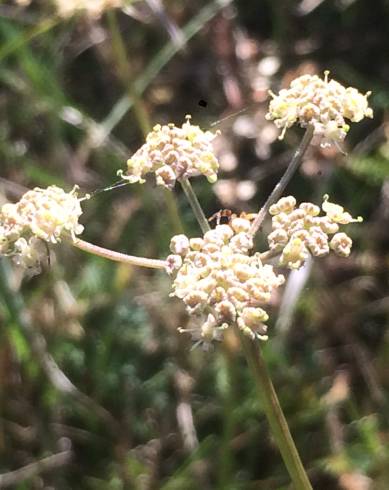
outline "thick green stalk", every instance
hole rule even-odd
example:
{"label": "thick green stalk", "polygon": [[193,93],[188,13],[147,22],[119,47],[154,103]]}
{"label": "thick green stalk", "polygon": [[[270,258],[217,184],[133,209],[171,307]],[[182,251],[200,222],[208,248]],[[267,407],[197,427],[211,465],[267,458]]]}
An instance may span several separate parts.
{"label": "thick green stalk", "polygon": [[259,229],[269,210],[270,206],[274,203],[281,197],[282,193],[301,163],[304,155],[312,139],[314,127],[310,124],[306,129],[304,136],[284,174],[273,190],[260,210],[252,224],[250,232],[253,236],[256,234]]}
{"label": "thick green stalk", "polygon": [[204,234],[211,229],[208,221],[205,216],[201,206],[195,193],[189,181],[189,179],[185,178],[180,178],[179,181],[191,206],[195,216],[199,224],[201,229]]}
{"label": "thick green stalk", "polygon": [[247,362],[252,372],[261,402],[270,426],[272,434],[277,444],[294,486],[294,490],[313,490],[303,466],[286,421],[265,363],[262,357],[261,352],[256,342],[245,336],[239,331],[240,338]]}

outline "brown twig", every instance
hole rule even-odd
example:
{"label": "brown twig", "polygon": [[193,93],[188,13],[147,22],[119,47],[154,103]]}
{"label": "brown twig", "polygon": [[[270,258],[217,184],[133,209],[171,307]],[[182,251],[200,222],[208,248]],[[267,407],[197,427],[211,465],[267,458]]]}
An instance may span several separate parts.
{"label": "brown twig", "polygon": [[72,451],[67,450],[46,457],[13,471],[0,475],[0,488],[5,488],[19,484],[41,473],[54,470],[62,467],[68,464],[72,457]]}

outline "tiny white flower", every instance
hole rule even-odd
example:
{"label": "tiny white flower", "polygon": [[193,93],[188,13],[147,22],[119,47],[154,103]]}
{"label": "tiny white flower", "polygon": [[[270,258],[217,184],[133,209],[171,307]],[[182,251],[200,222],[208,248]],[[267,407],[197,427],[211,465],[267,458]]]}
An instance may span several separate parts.
{"label": "tiny white flower", "polygon": [[365,117],[373,118],[373,111],[368,105],[369,91],[364,95],[359,93],[357,89],[351,87],[347,88],[334,80],[328,80],[329,71],[325,71],[324,80],[317,76],[304,75],[292,81],[288,89],[282,89],[278,95],[270,93],[272,99],[269,106],[269,111],[265,118],[269,120],[274,120],[275,125],[282,130],[280,140],[284,137],[285,131],[295,123],[299,123],[302,127],[313,126],[314,134],[321,137],[321,146],[327,146],[333,143],[338,143],[344,140],[349,130],[349,126],[345,119],[354,122],[359,122]]}

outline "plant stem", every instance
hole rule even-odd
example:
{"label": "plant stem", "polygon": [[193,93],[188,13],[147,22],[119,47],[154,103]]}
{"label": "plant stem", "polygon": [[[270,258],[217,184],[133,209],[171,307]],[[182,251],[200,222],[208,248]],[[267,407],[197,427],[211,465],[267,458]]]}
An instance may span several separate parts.
{"label": "plant stem", "polygon": [[119,262],[130,265],[150,268],[157,269],[164,269],[166,265],[165,261],[157,259],[152,259],[128,255],[123,253],[113,251],[90,243],[80,239],[76,239],[76,240],[70,243],[74,246],[82,250],[95,255],[114,261]]}
{"label": "plant stem", "polygon": [[118,74],[121,81],[125,87],[128,93],[128,97],[134,101],[134,109],[137,121],[144,137],[151,131],[151,126],[148,115],[143,102],[140,98],[135,96],[131,84],[131,67],[127,56],[125,44],[117,20],[116,14],[114,10],[107,10],[107,16],[111,39],[112,49],[117,68]]}
{"label": "plant stem", "polygon": [[290,432],[265,363],[262,357],[261,352],[256,342],[245,336],[239,330],[239,335],[246,359],[254,377],[259,397],[261,401],[273,435],[275,439],[294,486],[295,490],[313,490],[303,466]]}
{"label": "plant stem", "polygon": [[201,229],[204,234],[211,229],[208,221],[205,216],[201,206],[195,193],[188,179],[189,178],[180,178],[179,181],[191,206],[195,216],[199,224]]}
{"label": "plant stem", "polygon": [[235,356],[230,346],[226,341],[221,344],[222,349],[221,353],[222,355],[221,364],[222,376],[225,377],[225,382],[222,383],[220,389],[222,397],[223,409],[223,429],[220,448],[220,453],[218,463],[218,482],[217,489],[224,490],[229,487],[230,483],[233,479],[236,462],[234,458],[233,448],[231,444],[234,435],[236,423],[236,413],[235,409],[237,405],[236,389],[238,385],[237,374],[236,370],[237,366]]}
{"label": "plant stem", "polygon": [[163,189],[164,197],[168,215],[170,223],[175,234],[183,233],[183,226],[178,209],[177,202],[173,193],[173,192],[168,189]]}
{"label": "plant stem", "polygon": [[278,250],[267,250],[267,251],[260,253],[259,256],[260,260],[264,263],[265,263],[269,260],[280,255],[281,252]]}
{"label": "plant stem", "polygon": [[282,193],[301,163],[304,155],[313,137],[313,126],[309,125],[306,129],[305,133],[300,144],[296,150],[293,157],[284,174],[276,185],[259,212],[252,224],[250,232],[253,236],[257,233],[271,205],[279,199]]}

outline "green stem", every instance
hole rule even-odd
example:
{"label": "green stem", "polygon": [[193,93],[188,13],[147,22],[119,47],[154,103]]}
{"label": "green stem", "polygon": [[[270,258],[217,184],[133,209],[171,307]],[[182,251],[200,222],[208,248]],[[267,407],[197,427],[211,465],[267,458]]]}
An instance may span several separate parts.
{"label": "green stem", "polygon": [[205,216],[201,206],[195,193],[188,179],[186,178],[180,178],[179,181],[190,204],[201,229],[204,234],[211,229],[208,221]]}
{"label": "green stem", "polygon": [[130,265],[143,267],[157,269],[164,269],[166,265],[165,261],[156,259],[152,259],[128,255],[123,253],[117,252],[98,246],[77,238],[75,241],[69,242],[75,247],[92,254],[114,261],[119,262]]}
{"label": "green stem", "polygon": [[134,94],[134,91],[131,85],[131,67],[128,61],[125,45],[117,20],[116,14],[114,10],[108,10],[107,13],[108,24],[111,35],[112,49],[116,62],[118,74],[120,79],[127,91],[129,99],[134,100],[134,109],[136,118],[143,135],[146,136],[151,130],[151,126],[148,114],[141,99]]}
{"label": "green stem", "polygon": [[259,256],[260,260],[264,263],[268,262],[269,260],[278,256],[281,252],[278,250],[267,250],[267,251],[260,253]]}
{"label": "green stem", "polygon": [[271,205],[279,199],[285,188],[300,165],[304,155],[312,139],[314,127],[310,124],[306,129],[304,136],[284,174],[273,190],[260,210],[252,224],[250,232],[253,236],[257,233]]}
{"label": "green stem", "polygon": [[236,419],[235,415],[236,399],[236,389],[237,385],[236,368],[237,366],[234,358],[234,354],[226,343],[222,343],[222,357],[221,361],[222,365],[221,368],[226,379],[221,388],[223,399],[223,432],[221,441],[220,454],[218,465],[218,490],[224,490],[230,486],[234,472],[235,464],[233,450],[231,443],[235,431]]}
{"label": "green stem", "polygon": [[183,225],[180,217],[178,209],[177,202],[173,193],[173,192],[167,189],[164,189],[165,205],[166,205],[170,223],[173,229],[176,234],[182,233],[183,229]]}
{"label": "green stem", "polygon": [[275,439],[294,486],[295,490],[313,490],[303,466],[286,421],[265,363],[262,357],[261,352],[256,342],[245,336],[239,331],[240,340],[249,366],[254,377],[259,397],[261,401],[273,435]]}

